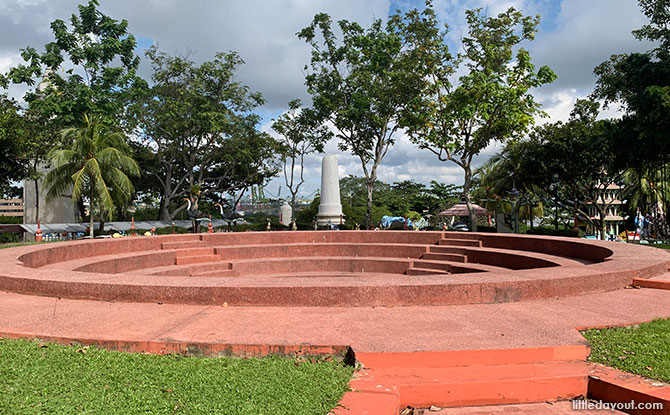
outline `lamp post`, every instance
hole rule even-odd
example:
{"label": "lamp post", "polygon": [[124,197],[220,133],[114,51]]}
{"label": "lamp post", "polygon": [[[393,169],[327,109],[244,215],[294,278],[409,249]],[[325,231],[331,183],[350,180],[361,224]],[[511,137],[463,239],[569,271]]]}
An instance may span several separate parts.
{"label": "lamp post", "polygon": [[558,222],[558,190],[559,174],[557,173],[553,173],[552,175],[551,182],[551,186],[553,186],[554,193],[555,211],[555,229],[557,232],[559,227]]}

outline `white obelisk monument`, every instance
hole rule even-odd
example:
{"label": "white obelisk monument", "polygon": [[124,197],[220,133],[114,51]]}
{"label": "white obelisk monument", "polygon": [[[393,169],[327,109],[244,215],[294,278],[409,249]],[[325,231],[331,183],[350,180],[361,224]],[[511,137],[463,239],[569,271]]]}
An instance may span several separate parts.
{"label": "white obelisk monument", "polygon": [[337,158],[335,155],[325,155],[322,160],[321,185],[320,202],[317,215],[317,224],[320,226],[326,226],[330,224],[337,225],[344,223],[340,198],[339,177]]}

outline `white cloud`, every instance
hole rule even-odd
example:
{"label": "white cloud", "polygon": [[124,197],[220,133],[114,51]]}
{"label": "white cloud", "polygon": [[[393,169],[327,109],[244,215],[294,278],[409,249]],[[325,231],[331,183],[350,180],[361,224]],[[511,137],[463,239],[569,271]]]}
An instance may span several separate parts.
{"label": "white cloud", "polygon": [[[315,13],[323,11],[330,14],[334,20],[349,19],[367,25],[375,18],[385,18],[389,12],[390,0],[266,0],[232,1],[202,0],[195,2],[171,0],[118,0],[102,3],[100,9],[113,18],[129,20],[129,30],[140,40],[158,42],[162,50],[168,53],[192,51],[195,61],[210,60],[217,51],[237,50],[246,62],[237,75],[239,80],[264,94],[269,103],[260,111],[266,120],[281,113],[289,99],[306,97],[303,66],[309,62],[309,47],[294,34],[310,23]],[[539,32],[536,40],[527,44],[536,65],[548,65],[560,76],[554,84],[540,88],[535,94],[550,117],[537,123],[566,120],[576,98],[588,96],[594,84],[593,67],[613,54],[650,49],[649,45],[634,39],[630,32],[646,22],[634,0],[435,0],[434,4],[439,16],[451,26],[450,42],[457,46],[466,29],[464,13],[467,8],[484,7],[491,16],[513,6],[528,15],[539,13],[550,23],[545,26],[549,31]],[[19,49],[29,45],[40,48],[53,39],[48,24],[57,18],[67,21],[82,0],[0,0],[0,72],[20,62]],[[411,179],[427,183],[432,179],[460,185],[463,173],[455,165],[441,162],[430,152],[417,149],[405,136],[399,135],[397,144],[391,149],[379,169],[380,179],[389,182]],[[334,139],[327,146],[327,154],[338,154],[341,175],[362,175],[359,159],[338,150]],[[319,187],[321,155],[312,155],[306,159],[306,175],[309,179],[300,193],[309,194]],[[403,8],[422,7],[422,0],[398,0],[393,3]],[[474,160],[479,164],[501,146],[497,144],[486,149]],[[617,108],[609,108],[602,116],[618,116]],[[282,179],[277,177],[269,187],[275,192]],[[21,96],[23,89],[12,88],[10,94]],[[148,76],[148,66],[143,62],[142,75]]]}

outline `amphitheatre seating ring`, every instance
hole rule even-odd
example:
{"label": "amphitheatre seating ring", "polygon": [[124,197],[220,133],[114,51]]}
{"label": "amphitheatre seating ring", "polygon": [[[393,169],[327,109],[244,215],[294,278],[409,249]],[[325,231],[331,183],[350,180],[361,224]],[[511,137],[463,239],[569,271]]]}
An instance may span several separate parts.
{"label": "amphitheatre seating ring", "polygon": [[620,289],[631,284],[632,278],[650,278],[667,272],[667,257],[647,248],[627,244],[541,236],[453,232],[371,231],[289,231],[175,235],[125,238],[116,240],[90,240],[61,244],[34,245],[0,251],[0,290],[24,294],[107,301],[156,302],[187,304],[222,304],[246,306],[391,306],[500,303],[569,296]]}

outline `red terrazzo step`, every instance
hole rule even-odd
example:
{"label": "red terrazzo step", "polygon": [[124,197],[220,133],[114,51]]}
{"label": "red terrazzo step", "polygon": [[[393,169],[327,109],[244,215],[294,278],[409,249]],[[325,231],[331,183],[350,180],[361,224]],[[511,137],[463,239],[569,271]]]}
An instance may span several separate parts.
{"label": "red terrazzo step", "polygon": [[400,410],[399,405],[399,397],[397,393],[362,392],[360,391],[350,391],[345,394],[338,404],[328,415],[398,415]]}
{"label": "red terrazzo step", "polygon": [[463,247],[459,247],[442,245],[433,245],[428,247],[429,253],[444,253],[457,254],[466,255],[467,249]]}
{"label": "red terrazzo step", "polygon": [[443,274],[448,275],[449,273],[448,271],[436,269],[424,268],[411,267],[406,270],[406,274],[409,275],[419,276],[420,275],[428,275]]}
{"label": "red terrazzo step", "polygon": [[477,233],[461,232],[444,232],[443,235],[443,239],[474,240],[480,240],[481,236],[481,235],[477,234]]}
{"label": "red terrazzo step", "polygon": [[670,415],[670,385],[621,371],[601,365],[592,365],[590,372],[587,397],[591,399],[600,400],[604,402],[627,404],[634,402],[638,404],[645,403],[654,403],[659,404],[664,408],[660,410],[640,409],[627,408],[625,412],[635,415],[644,415],[648,414],[661,415]]}
{"label": "red terrazzo step", "polygon": [[590,349],[587,344],[569,344],[544,347],[530,347],[502,349],[447,350],[441,351],[389,352],[356,352],[356,359],[366,367],[377,369],[381,368],[439,367],[458,367],[482,365],[508,365],[566,361],[584,361],[589,357]]}
{"label": "red terrazzo step", "polygon": [[168,249],[177,249],[192,248],[201,247],[207,245],[201,240],[194,240],[192,241],[187,241],[169,242],[165,242],[161,244],[161,249],[167,250]]}
{"label": "red terrazzo step", "polygon": [[379,273],[402,274],[410,265],[410,260],[401,258],[371,257],[324,257],[315,256],[311,257],[271,258],[260,261],[256,259],[231,261],[234,270],[247,274],[274,274],[292,272],[319,271],[372,272]]}
{"label": "red terrazzo step", "polygon": [[177,258],[189,257],[194,256],[200,256],[213,255],[215,254],[214,249],[210,247],[204,248],[197,248],[181,249],[176,251],[175,254]]}
{"label": "red terrazzo step", "polygon": [[438,245],[445,246],[453,246],[474,247],[482,247],[482,242],[478,240],[470,239],[442,239],[438,241]]}
{"label": "red terrazzo step", "polygon": [[444,261],[436,260],[425,260],[421,259],[413,261],[413,267],[417,268],[428,269],[433,269],[448,272],[450,271],[450,263]]}
{"label": "red terrazzo step", "polygon": [[648,288],[657,289],[670,290],[670,273],[666,273],[660,276],[652,278],[636,278],[632,280],[632,285]]}
{"label": "red terrazzo step", "polygon": [[598,410],[580,411],[574,410],[572,401],[560,401],[558,402],[551,402],[527,404],[498,405],[488,406],[474,406],[468,407],[446,408],[440,410],[424,411],[424,415],[524,415],[579,415],[580,413],[586,415],[625,415],[625,412],[606,410]]}
{"label": "red terrazzo step", "polygon": [[204,263],[216,261],[221,259],[220,255],[215,255],[202,255],[182,257],[177,257],[175,260],[175,265],[182,265],[200,263]]}
{"label": "red terrazzo step", "polygon": [[390,385],[397,387],[400,395],[400,407],[428,407],[432,405],[443,407],[529,403],[566,399],[586,394],[588,379],[587,375],[588,365],[584,362],[549,362],[530,364],[480,366],[436,368],[417,367],[411,368],[386,368],[359,371],[350,383],[352,388],[363,391],[388,390]]}
{"label": "red terrazzo step", "polygon": [[197,277],[235,277],[240,275],[239,273],[230,269],[219,269],[221,270],[216,270],[199,272],[191,273],[190,276]]}
{"label": "red terrazzo step", "polygon": [[463,263],[468,262],[466,255],[447,253],[424,253],[421,259],[431,260],[444,261],[459,262]]}
{"label": "red terrazzo step", "polygon": [[219,246],[215,247],[217,253],[226,259],[279,258],[317,256],[344,257],[377,257],[418,258],[427,251],[427,245],[409,244],[339,243],[324,243],[316,242],[314,243],[262,244],[235,246]]}

